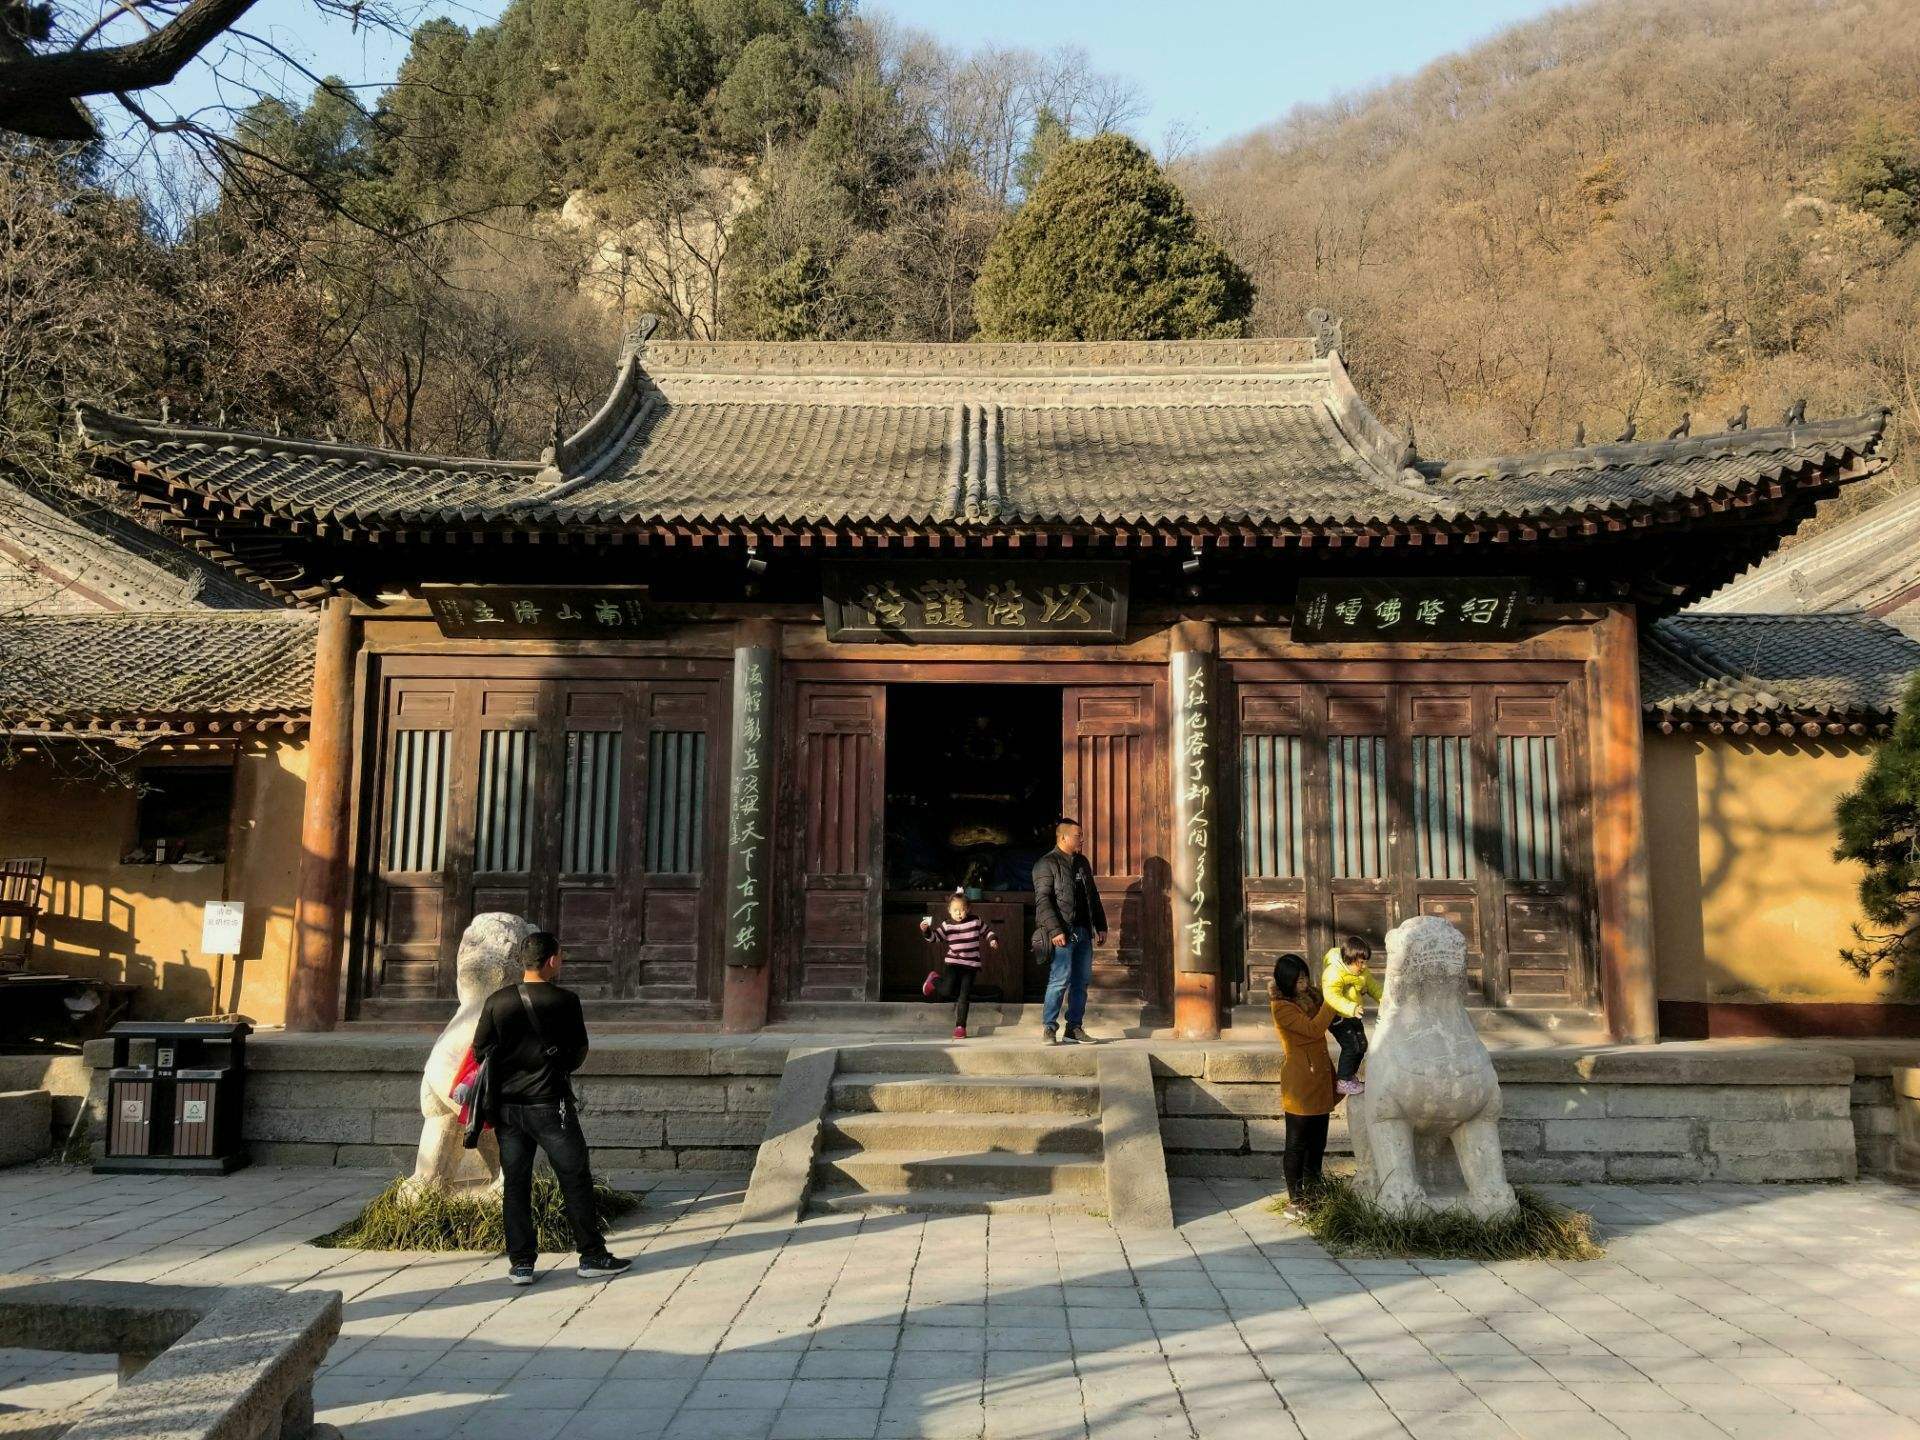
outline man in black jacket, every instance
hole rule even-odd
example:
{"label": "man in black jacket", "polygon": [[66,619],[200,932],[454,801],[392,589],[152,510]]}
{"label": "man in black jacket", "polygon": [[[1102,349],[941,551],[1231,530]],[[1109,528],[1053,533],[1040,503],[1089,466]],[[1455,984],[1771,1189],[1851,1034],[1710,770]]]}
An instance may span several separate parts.
{"label": "man in black jacket", "polygon": [[[1083,833],[1078,821],[1068,818],[1056,824],[1056,847],[1035,863],[1032,876],[1038,930],[1052,945],[1052,964],[1043,1009],[1044,1036],[1047,1043],[1080,1043],[1089,1040],[1082,1028],[1095,944],[1106,940],[1107,922],[1090,864],[1082,852]],[[1057,1030],[1064,996],[1066,1027],[1062,1038]]]}
{"label": "man in black jacket", "polygon": [[609,1277],[628,1269],[631,1262],[611,1256],[599,1229],[586,1141],[579,1124],[570,1078],[587,1057],[589,1044],[579,997],[551,982],[562,964],[557,938],[537,930],[520,943],[521,981],[491,994],[480,1013],[473,1045],[475,1060],[488,1063],[503,1176],[504,1224],[510,1281],[517,1286],[534,1284],[538,1244],[531,1199],[535,1151],[544,1152],[560,1184],[566,1213],[580,1256],[577,1274],[590,1278]]}

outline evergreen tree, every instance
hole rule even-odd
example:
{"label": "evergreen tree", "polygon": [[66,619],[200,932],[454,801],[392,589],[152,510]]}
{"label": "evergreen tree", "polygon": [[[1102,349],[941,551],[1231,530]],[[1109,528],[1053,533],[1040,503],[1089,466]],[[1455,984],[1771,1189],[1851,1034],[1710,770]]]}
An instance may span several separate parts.
{"label": "evergreen tree", "polygon": [[1842,203],[1878,218],[1892,234],[1904,240],[1920,229],[1920,137],[1897,131],[1884,120],[1875,119],[1862,125],[1834,160],[1834,194]]}
{"label": "evergreen tree", "polygon": [[1111,133],[1060,144],[1025,203],[994,240],[974,289],[974,307],[983,340],[1028,340],[1229,338],[1244,335],[1254,295],[1251,280],[1218,243],[1203,233],[1182,194],[1145,152],[1123,135]]}
{"label": "evergreen tree", "polygon": [[1844,961],[1864,976],[1885,970],[1892,976],[1895,991],[1905,996],[1920,996],[1920,673],[1909,683],[1893,733],[1876,751],[1858,786],[1840,800],[1837,810],[1839,842],[1834,853],[1837,859],[1858,861],[1867,867],[1858,889],[1861,908],[1871,926],[1855,925],[1856,946],[1842,951]]}

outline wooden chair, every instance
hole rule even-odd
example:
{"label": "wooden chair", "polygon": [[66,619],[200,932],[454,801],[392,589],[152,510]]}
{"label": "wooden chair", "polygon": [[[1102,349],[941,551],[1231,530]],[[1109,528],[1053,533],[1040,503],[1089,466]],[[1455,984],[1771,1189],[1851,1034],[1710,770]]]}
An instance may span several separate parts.
{"label": "wooden chair", "polygon": [[46,864],[44,857],[0,859],[0,923],[12,916],[21,920],[20,948],[17,955],[7,955],[0,949],[0,972],[22,969],[30,955],[40,911],[40,895]]}

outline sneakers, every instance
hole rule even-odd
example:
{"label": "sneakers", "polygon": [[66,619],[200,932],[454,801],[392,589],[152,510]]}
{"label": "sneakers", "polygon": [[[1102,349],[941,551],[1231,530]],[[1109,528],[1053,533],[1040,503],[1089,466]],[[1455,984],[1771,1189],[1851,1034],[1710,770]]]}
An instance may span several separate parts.
{"label": "sneakers", "polygon": [[615,1257],[609,1253],[604,1252],[598,1256],[582,1257],[576,1273],[583,1278],[605,1278],[620,1274],[631,1267],[632,1261]]}
{"label": "sneakers", "polygon": [[1309,1216],[1306,1208],[1298,1202],[1289,1201],[1282,1209],[1280,1213],[1282,1218],[1292,1223],[1303,1225]]}
{"label": "sneakers", "polygon": [[1080,1044],[1081,1034],[1079,1027],[1068,1025],[1061,1033],[1059,1043],[1066,1045]]}
{"label": "sneakers", "polygon": [[1059,1043],[1055,1025],[1046,1025],[1043,1029],[1043,1040],[1046,1045],[1055,1045]]}
{"label": "sneakers", "polygon": [[531,1264],[515,1264],[510,1267],[508,1278],[511,1284],[517,1286],[529,1286],[535,1283],[536,1277],[535,1267]]}
{"label": "sneakers", "polygon": [[937,972],[929,972],[922,986],[923,998],[932,999],[935,995],[939,977]]}
{"label": "sneakers", "polygon": [[1098,1043],[1089,1037],[1080,1025],[1071,1025],[1067,1028],[1065,1039],[1067,1043],[1084,1043],[1089,1044]]}
{"label": "sneakers", "polygon": [[967,1038],[967,1032],[965,1026],[956,1026],[953,1031],[953,1039],[960,1040]]}
{"label": "sneakers", "polygon": [[1344,1079],[1336,1081],[1336,1093],[1345,1096],[1356,1096],[1365,1092],[1365,1083],[1357,1079]]}

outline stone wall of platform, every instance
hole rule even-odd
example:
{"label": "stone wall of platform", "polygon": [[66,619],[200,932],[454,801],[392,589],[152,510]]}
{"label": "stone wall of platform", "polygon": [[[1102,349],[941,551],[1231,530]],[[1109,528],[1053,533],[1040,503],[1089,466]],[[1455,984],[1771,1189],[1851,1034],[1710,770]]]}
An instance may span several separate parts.
{"label": "stone wall of platform", "polygon": [[[1857,1175],[1853,1060],[1843,1052],[1787,1045],[1736,1047],[1674,1044],[1655,1047],[1520,1050],[1496,1053],[1505,1106],[1501,1124],[1510,1178],[1535,1183],[1850,1180]],[[1160,1063],[1159,1100],[1170,1175],[1278,1178],[1284,1141],[1277,1052],[1250,1048],[1206,1051],[1197,1064]],[[1338,1109],[1330,1131],[1330,1168],[1351,1168],[1351,1144]]]}
{"label": "stone wall of platform", "polygon": [[[1895,1115],[1887,1062],[1857,1061],[1841,1047],[1793,1044],[1706,1042],[1645,1047],[1578,1047],[1497,1052],[1506,1112],[1502,1123],[1511,1176],[1527,1182],[1821,1181],[1887,1173]],[[792,1039],[772,1034],[748,1037],[617,1035],[601,1038],[578,1081],[584,1122],[601,1170],[751,1170]],[[418,1034],[337,1033],[330,1035],[258,1035],[249,1042],[250,1074],[245,1132],[255,1162],[409,1170],[419,1134],[418,1077],[432,1037]],[[1213,1045],[1155,1041],[1152,1060],[1168,1168],[1171,1175],[1278,1178],[1284,1141],[1277,1049],[1263,1045]],[[1343,1118],[1336,1110],[1329,1151],[1336,1169],[1351,1158]],[[104,1066],[107,1047],[96,1041],[87,1059]],[[96,1072],[92,1103],[104,1098]]]}
{"label": "stone wall of platform", "polygon": [[[707,1171],[750,1171],[789,1047],[753,1041],[717,1045],[703,1037],[610,1036],[598,1041],[575,1085],[584,1125],[601,1171],[689,1169]],[[420,1075],[433,1038],[428,1035],[337,1033],[326,1035],[262,1034],[249,1039],[245,1135],[254,1163],[411,1170],[421,1130]],[[89,1045],[88,1057],[97,1067],[107,1064],[106,1045]]]}

